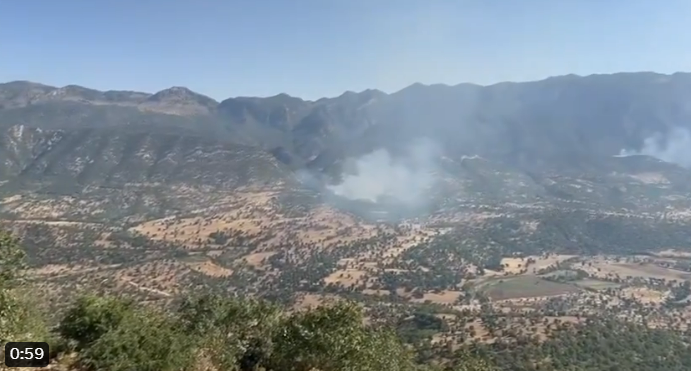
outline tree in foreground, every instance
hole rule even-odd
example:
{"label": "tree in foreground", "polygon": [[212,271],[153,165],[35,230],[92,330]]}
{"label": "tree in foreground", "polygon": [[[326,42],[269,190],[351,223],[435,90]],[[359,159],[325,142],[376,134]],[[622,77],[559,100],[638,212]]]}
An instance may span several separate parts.
{"label": "tree in foreground", "polygon": [[64,316],[57,329],[61,337],[70,341],[76,350],[86,349],[96,341],[111,330],[118,328],[126,318],[134,316],[135,312],[134,302],[116,297],[87,295],[79,298],[67,311]]}
{"label": "tree in foreground", "polygon": [[[422,370],[413,361],[412,354],[392,331],[365,326],[363,314],[357,304],[345,303],[289,314],[264,301],[207,295],[184,301],[176,313],[168,314],[144,307],[138,307],[122,299],[107,297],[88,297],[80,299],[67,312],[60,326],[60,334],[78,346],[80,363],[86,369],[110,371],[144,370],[174,371],[195,368],[247,371],[255,370],[278,371],[377,371],[381,370],[402,371]],[[459,371],[490,371],[490,368],[466,368]]]}
{"label": "tree in foreground", "polygon": [[334,306],[319,308],[287,317],[281,324],[274,338],[275,349],[269,362],[270,369],[300,371],[313,369],[326,371],[331,370],[384,370],[399,371],[415,369],[412,356],[391,331],[380,329],[374,329],[364,325],[363,316],[359,307],[351,303],[340,303]]}
{"label": "tree in foreground", "polygon": [[37,310],[37,306],[30,300],[31,296],[24,284],[23,271],[25,267],[25,253],[21,248],[18,240],[6,232],[0,231],[0,346],[4,347],[5,343],[9,341],[47,340],[48,334],[46,326]]}
{"label": "tree in foreground", "polygon": [[196,362],[193,346],[188,336],[182,332],[173,319],[165,314],[153,310],[147,309],[134,311],[122,319],[117,326],[109,330],[80,352],[81,365],[91,370],[124,371],[136,370],[141,371],[166,371],[189,370]]}

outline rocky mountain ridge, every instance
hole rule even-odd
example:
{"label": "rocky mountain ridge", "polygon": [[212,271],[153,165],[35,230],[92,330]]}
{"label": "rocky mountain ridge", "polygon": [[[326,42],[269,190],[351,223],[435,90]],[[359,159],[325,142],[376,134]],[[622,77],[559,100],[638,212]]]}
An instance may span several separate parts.
{"label": "rocky mountain ridge", "polygon": [[197,132],[225,133],[237,140],[285,152],[284,160],[324,168],[345,155],[358,156],[380,146],[393,150],[419,136],[431,137],[458,154],[477,155],[527,166],[531,163],[542,163],[554,158],[566,157],[568,162],[578,157],[615,155],[624,149],[640,149],[646,139],[657,133],[665,134],[678,127],[688,128],[691,117],[691,105],[686,98],[691,96],[691,75],[683,73],[668,75],[649,73],[622,73],[613,75],[563,76],[527,83],[503,83],[487,86],[460,84],[455,86],[415,84],[392,94],[370,89],[359,93],[347,92],[338,97],[308,101],[282,94],[266,98],[240,97],[227,99],[220,102],[182,87],[174,87],[154,94],[118,91],[102,92],[77,86],[58,88],[27,82],[0,83],[0,126],[10,126],[20,124],[37,127],[90,127],[165,122],[167,126],[181,127]]}
{"label": "rocky mountain ridge", "polygon": [[[238,97],[219,102],[183,87],[174,87],[154,94],[119,91],[102,92],[73,85],[59,88],[28,82],[0,83],[0,191],[37,190],[71,194],[95,187],[116,188],[134,184],[140,185],[209,187],[223,192],[242,187],[265,187],[281,183],[295,189],[306,173],[317,183],[317,192],[329,191],[322,176],[336,183],[356,173],[367,154],[385,152],[378,179],[365,179],[365,183],[353,183],[351,188],[386,181],[387,176],[399,176],[398,193],[425,193],[424,201],[414,199],[414,206],[430,210],[452,210],[467,204],[534,203],[585,205],[590,209],[643,211],[686,208],[691,189],[691,173],[685,168],[644,156],[617,157],[623,150],[638,151],[654,135],[660,136],[660,148],[665,148],[666,133],[690,128],[691,109],[691,74],[626,73],[609,75],[564,76],[526,83],[503,83],[484,87],[467,83],[454,86],[416,84],[390,95],[374,89],[310,102],[284,94],[266,98]],[[424,136],[434,148],[416,154],[412,142]],[[402,158],[411,158],[423,167],[413,174],[407,164],[389,168]],[[435,191],[424,190],[433,183],[416,181],[428,177],[434,178]],[[416,189],[399,185],[414,182]]]}

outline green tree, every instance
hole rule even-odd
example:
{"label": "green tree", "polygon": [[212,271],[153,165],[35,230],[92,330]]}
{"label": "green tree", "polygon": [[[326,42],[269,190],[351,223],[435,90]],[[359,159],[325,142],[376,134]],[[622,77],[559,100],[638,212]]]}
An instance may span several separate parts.
{"label": "green tree", "polygon": [[414,365],[411,356],[392,331],[371,328],[365,326],[361,310],[355,304],[341,303],[331,307],[322,307],[302,313],[295,314],[285,319],[274,340],[275,350],[271,357],[269,370],[308,371],[314,369],[322,371],[353,370],[363,371],[376,370],[414,370]]}
{"label": "green tree", "polygon": [[135,312],[122,318],[117,325],[109,329],[80,353],[80,363],[88,369],[103,371],[173,371],[189,369],[196,360],[193,343],[173,319],[162,313],[147,309],[140,309]]}
{"label": "green tree", "polygon": [[25,253],[20,247],[19,240],[7,233],[0,231],[0,346],[4,346],[7,341],[47,340],[48,332],[38,310],[38,306],[30,300],[30,295],[23,276]]}
{"label": "green tree", "polygon": [[67,310],[58,327],[59,334],[65,339],[74,343],[76,349],[84,349],[111,330],[117,328],[124,319],[134,315],[134,305],[132,301],[110,296],[100,297],[90,295],[79,297],[75,304]]}
{"label": "green tree", "polygon": [[203,355],[207,357],[215,365],[225,370],[248,369],[253,369],[263,363],[271,352],[272,346],[271,340],[277,328],[281,314],[279,308],[265,301],[249,299],[226,298],[216,295],[203,295],[198,297],[185,300],[180,307],[178,314],[180,326],[185,332],[196,336],[198,345]]}

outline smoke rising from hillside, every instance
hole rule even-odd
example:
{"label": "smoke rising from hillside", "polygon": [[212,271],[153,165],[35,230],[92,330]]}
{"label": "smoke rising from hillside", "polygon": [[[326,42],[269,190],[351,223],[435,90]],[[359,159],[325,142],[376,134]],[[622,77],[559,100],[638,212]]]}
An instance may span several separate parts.
{"label": "smoke rising from hillside", "polygon": [[329,186],[330,190],[337,195],[355,200],[367,200],[373,202],[377,202],[384,198],[391,198],[403,203],[411,205],[419,205],[425,202],[428,190],[433,186],[435,179],[436,159],[441,152],[438,145],[427,139],[422,139],[412,144],[402,156],[393,156],[388,150],[380,149],[358,158],[349,160],[352,171],[345,174],[341,183],[337,185]]}
{"label": "smoke rising from hillside", "polygon": [[658,133],[644,140],[643,146],[640,151],[621,150],[620,155],[624,156],[637,155],[646,155],[654,157],[667,162],[674,163],[687,168],[691,168],[691,130],[684,128],[675,128],[666,134]]}

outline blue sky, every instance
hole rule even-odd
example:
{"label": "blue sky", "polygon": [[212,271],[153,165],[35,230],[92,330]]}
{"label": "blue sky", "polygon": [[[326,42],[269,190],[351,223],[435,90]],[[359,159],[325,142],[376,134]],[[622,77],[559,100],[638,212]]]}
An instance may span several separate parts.
{"label": "blue sky", "polygon": [[391,93],[415,82],[456,84],[463,82],[489,84],[501,81],[523,81],[570,73],[583,74],[640,71],[672,72],[691,70],[691,0],[678,0],[360,0],[0,0],[0,81],[29,80],[59,86],[74,84],[100,89],[121,89],[153,92],[172,86],[185,86],[219,100],[233,96],[268,96],[283,92],[309,99],[339,95],[344,91],[377,88]]}

